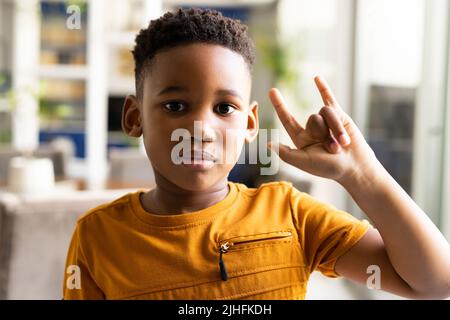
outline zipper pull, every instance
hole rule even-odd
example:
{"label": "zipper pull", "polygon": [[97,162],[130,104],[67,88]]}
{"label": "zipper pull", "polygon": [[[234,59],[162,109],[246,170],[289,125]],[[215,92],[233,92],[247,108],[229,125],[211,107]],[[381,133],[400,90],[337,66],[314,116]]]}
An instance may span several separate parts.
{"label": "zipper pull", "polygon": [[223,259],[222,255],[225,253],[227,253],[230,246],[231,245],[227,242],[226,242],[220,245],[220,258],[219,263],[221,278],[223,281],[227,281],[228,277],[228,276],[225,265]]}

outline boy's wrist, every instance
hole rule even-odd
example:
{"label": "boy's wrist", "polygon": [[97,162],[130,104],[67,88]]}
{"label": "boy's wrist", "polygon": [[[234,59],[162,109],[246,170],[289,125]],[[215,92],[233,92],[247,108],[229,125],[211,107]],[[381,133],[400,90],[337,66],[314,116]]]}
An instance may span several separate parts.
{"label": "boy's wrist", "polygon": [[370,159],[366,164],[362,164],[358,166],[353,167],[350,172],[337,181],[342,186],[350,193],[355,192],[363,192],[367,190],[376,186],[378,182],[386,179],[386,174],[388,174],[386,170],[374,155]]}

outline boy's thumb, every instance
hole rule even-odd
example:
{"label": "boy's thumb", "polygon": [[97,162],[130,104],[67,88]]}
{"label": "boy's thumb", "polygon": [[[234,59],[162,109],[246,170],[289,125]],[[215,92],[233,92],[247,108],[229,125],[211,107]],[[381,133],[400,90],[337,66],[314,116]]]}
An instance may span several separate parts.
{"label": "boy's thumb", "polygon": [[287,163],[297,167],[306,159],[306,155],[304,151],[302,150],[294,149],[286,145],[280,143],[276,143],[270,142],[266,145],[273,151],[276,152],[281,159]]}
{"label": "boy's thumb", "polygon": [[290,150],[294,150],[293,149],[286,145],[279,143],[271,142],[271,141],[267,143],[267,147],[271,150],[275,152],[279,155],[284,154]]}

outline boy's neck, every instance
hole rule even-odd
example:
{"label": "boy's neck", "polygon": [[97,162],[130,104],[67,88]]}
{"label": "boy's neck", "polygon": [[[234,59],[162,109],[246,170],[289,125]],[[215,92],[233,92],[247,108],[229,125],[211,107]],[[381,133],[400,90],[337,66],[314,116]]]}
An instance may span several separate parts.
{"label": "boy's neck", "polygon": [[156,187],[153,189],[141,195],[140,201],[144,209],[152,214],[165,215],[172,215],[193,212],[207,208],[219,202],[225,198],[229,191],[227,178],[225,178],[209,188],[200,192],[190,191],[181,188],[167,180],[155,171],[155,177]]}

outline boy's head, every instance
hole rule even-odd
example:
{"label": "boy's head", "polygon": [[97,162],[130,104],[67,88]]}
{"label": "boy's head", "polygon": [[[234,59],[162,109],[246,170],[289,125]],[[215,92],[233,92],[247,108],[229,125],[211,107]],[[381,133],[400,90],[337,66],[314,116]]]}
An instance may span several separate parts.
{"label": "boy's head", "polygon": [[[154,169],[157,179],[171,183],[182,189],[193,191],[205,190],[223,181],[237,161],[244,142],[249,142],[256,137],[258,129],[257,102],[250,102],[251,80],[251,68],[254,61],[254,48],[246,27],[238,21],[224,17],[219,12],[205,9],[180,9],[174,13],[167,13],[160,18],[151,22],[148,28],[141,30],[137,36],[134,50],[136,91],[137,96],[127,96],[124,106],[122,124],[124,131],[131,136],[138,137],[143,134],[145,149]],[[171,141],[172,134],[178,129],[183,129],[190,133],[189,142],[191,154],[186,153],[184,149],[175,154],[183,159],[190,158],[195,164],[177,164],[173,156],[179,141]]]}

